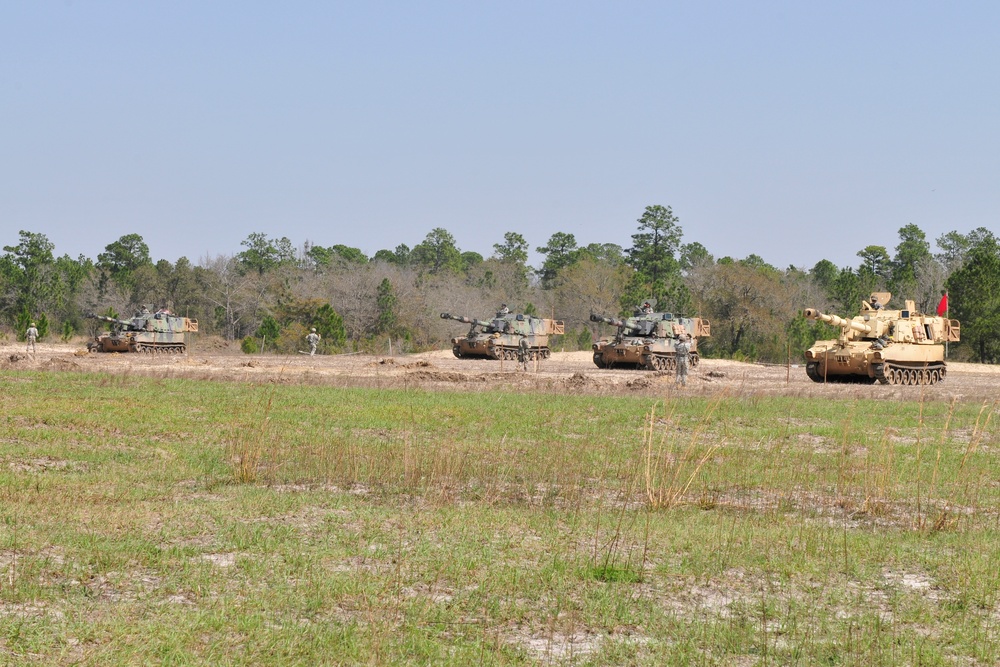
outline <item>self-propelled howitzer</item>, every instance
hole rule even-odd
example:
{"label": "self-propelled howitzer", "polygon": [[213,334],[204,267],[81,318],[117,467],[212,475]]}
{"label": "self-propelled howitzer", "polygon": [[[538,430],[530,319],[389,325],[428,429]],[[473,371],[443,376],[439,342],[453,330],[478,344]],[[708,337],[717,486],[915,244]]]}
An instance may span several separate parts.
{"label": "self-propelled howitzer", "polygon": [[187,345],[186,334],[198,331],[198,320],[173,315],[164,310],[154,313],[145,310],[138,313],[130,320],[126,320],[92,314],[87,314],[88,318],[110,323],[110,330],[100,334],[87,344],[90,351],[110,352],[131,352],[150,353],[157,352],[181,354],[186,352]]}
{"label": "self-propelled howitzer", "polygon": [[522,338],[527,340],[530,360],[545,359],[552,355],[548,345],[548,336],[564,333],[564,323],[560,320],[537,318],[529,315],[509,313],[495,317],[491,320],[484,320],[442,313],[441,318],[463,322],[471,325],[467,335],[451,339],[453,352],[457,358],[481,358],[513,360],[517,358],[519,345]]}
{"label": "self-propelled howitzer", "polygon": [[593,362],[600,368],[620,367],[653,370],[671,370],[676,367],[675,344],[681,335],[686,335],[690,341],[690,365],[695,368],[701,359],[697,351],[697,338],[711,336],[709,320],[700,318],[684,318],[668,312],[636,312],[635,316],[624,319],[594,314],[590,314],[590,320],[615,326],[617,330],[613,337],[604,337],[593,344]]}
{"label": "self-propelled howitzer", "polygon": [[960,341],[960,322],[942,317],[922,314],[916,311],[914,301],[906,300],[902,310],[881,307],[891,299],[890,292],[873,293],[869,301],[863,301],[860,314],[850,319],[822,313],[815,309],[806,309],[803,313],[806,318],[825,322],[841,330],[838,339],[818,341],[805,352],[807,375],[816,382],[852,382],[906,385],[933,384],[944,379],[946,374],[945,343]]}

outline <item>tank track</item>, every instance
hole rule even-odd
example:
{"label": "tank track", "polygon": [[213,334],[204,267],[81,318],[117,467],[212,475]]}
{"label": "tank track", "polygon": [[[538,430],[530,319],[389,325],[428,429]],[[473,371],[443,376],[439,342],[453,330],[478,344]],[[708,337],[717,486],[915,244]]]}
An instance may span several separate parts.
{"label": "tank track", "polygon": [[[497,359],[516,361],[518,358],[518,351],[516,348],[501,347],[493,349]],[[528,361],[534,361],[540,359],[548,359],[551,355],[551,350],[546,347],[538,348],[529,349],[529,354]]]}
{"label": "tank track", "polygon": [[877,380],[866,375],[829,375],[825,378],[819,370],[817,361],[806,364],[806,371],[809,378],[813,381],[817,383],[858,384],[874,384]]}
{"label": "tank track", "polygon": [[903,385],[931,385],[944,380],[947,371],[945,363],[923,364],[916,366],[909,366],[887,362],[882,364],[875,365],[874,369],[877,380],[882,384]]}
{"label": "tank track", "polygon": [[944,379],[946,374],[946,367],[944,363],[928,364],[921,364],[917,366],[909,366],[887,362],[873,366],[874,378],[863,375],[831,375],[824,378],[818,367],[818,362],[807,363],[806,371],[809,378],[815,382],[872,384],[876,382],[893,385],[927,385],[934,384]]}
{"label": "tank track", "polygon": [[[674,355],[656,354],[650,354],[647,358],[646,364],[640,367],[646,370],[665,371],[672,371],[676,370],[676,360]],[[692,369],[698,366],[700,358],[696,351],[689,354],[689,364]]]}
{"label": "tank track", "polygon": [[134,352],[146,354],[186,354],[186,344],[171,343],[163,344],[137,343]]}

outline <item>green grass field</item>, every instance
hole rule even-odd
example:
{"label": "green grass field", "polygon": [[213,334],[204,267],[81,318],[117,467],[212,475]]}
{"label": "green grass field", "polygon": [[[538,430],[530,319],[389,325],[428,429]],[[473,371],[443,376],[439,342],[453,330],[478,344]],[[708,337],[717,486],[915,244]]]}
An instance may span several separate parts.
{"label": "green grass field", "polygon": [[0,381],[0,664],[175,665],[536,665],[993,665],[1000,659],[1000,526],[997,403],[851,401],[720,395],[707,399],[353,389],[55,373],[3,373]]}

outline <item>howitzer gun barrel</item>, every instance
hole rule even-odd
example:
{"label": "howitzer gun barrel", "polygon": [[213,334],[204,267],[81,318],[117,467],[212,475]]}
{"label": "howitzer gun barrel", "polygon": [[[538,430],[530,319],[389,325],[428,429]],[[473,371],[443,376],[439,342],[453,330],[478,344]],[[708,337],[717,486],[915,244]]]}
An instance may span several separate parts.
{"label": "howitzer gun barrel", "polygon": [[597,315],[592,313],[590,316],[590,320],[594,322],[600,322],[612,325],[617,327],[621,327],[625,326],[625,322],[622,320],[610,317]]}
{"label": "howitzer gun barrel", "polygon": [[120,326],[127,327],[131,327],[131,322],[126,320],[121,320],[107,316],[98,315],[90,313],[85,316],[89,318],[116,324]]}
{"label": "howitzer gun barrel", "polygon": [[441,313],[440,316],[443,319],[449,319],[465,323],[486,327],[491,326],[490,322],[467,317],[463,316],[453,315],[449,313]]}
{"label": "howitzer gun barrel", "polygon": [[834,315],[825,314],[815,309],[810,309],[804,310],[804,315],[807,319],[811,319],[823,321],[835,327],[845,328],[864,333],[870,333],[874,330],[871,326],[859,321],[854,320],[850,320]]}

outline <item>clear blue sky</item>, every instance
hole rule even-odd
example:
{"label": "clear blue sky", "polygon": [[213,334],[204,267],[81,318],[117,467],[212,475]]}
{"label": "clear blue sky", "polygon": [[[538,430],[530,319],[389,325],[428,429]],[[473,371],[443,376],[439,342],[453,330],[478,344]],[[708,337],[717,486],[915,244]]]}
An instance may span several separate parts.
{"label": "clear blue sky", "polygon": [[460,248],[489,256],[506,231],[521,232],[534,250],[556,232],[573,232],[579,243],[612,242],[627,248],[646,205],[672,205],[688,242],[701,241],[716,257],[758,254],[774,265],[810,267],[821,258],[856,267],[858,250],[872,244],[894,249],[900,227],[914,222],[934,241],[942,233],[985,226],[1000,233],[1000,2],[455,2],[37,1],[0,4],[0,245],[16,245],[18,229],[45,233],[60,254],[95,256],[123,234],[140,233],[157,259],[236,253],[249,232],[373,252],[402,242],[412,247],[438,226],[453,234]]}

